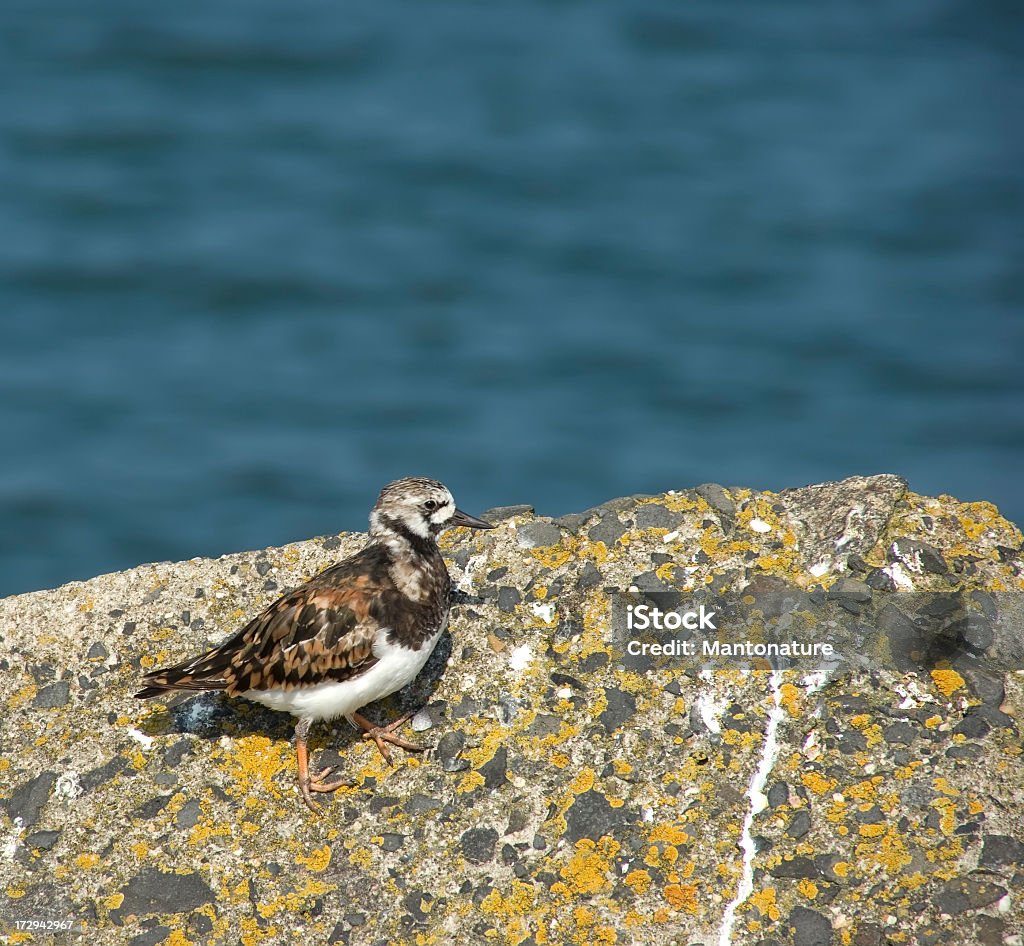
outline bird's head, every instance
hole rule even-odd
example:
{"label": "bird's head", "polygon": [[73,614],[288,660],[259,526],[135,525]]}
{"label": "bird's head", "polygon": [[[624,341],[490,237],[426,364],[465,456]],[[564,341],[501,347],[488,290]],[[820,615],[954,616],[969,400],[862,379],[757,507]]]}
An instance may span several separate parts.
{"label": "bird's head", "polygon": [[388,534],[410,534],[420,539],[434,540],[445,529],[460,526],[481,529],[494,528],[490,523],[467,514],[458,509],[448,488],[438,481],[421,477],[407,477],[390,483],[383,488],[370,514],[370,536],[379,537]]}

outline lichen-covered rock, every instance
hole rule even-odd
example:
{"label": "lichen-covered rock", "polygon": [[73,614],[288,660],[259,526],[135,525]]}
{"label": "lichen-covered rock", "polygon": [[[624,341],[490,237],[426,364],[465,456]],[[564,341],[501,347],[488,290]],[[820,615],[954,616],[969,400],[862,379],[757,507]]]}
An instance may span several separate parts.
{"label": "lichen-covered rock", "polygon": [[[492,533],[451,533],[442,544],[458,587],[449,628],[420,678],[370,716],[419,707],[410,729],[436,748],[423,756],[401,755],[393,770],[344,723],[313,728],[316,762],[337,765],[350,778],[317,820],[297,800],[290,717],[211,693],[171,707],[132,700],[141,674],[220,640],[280,594],[362,545],[362,535],[344,535],[218,559],[153,565],[0,601],[0,939],[50,942],[26,922],[75,920],[57,942],[214,943],[783,944],[1014,943],[1024,934],[1024,779],[1019,716],[1024,700],[1024,574],[1021,533],[990,505],[914,495],[898,477],[877,475],[771,494],[714,485],[620,500],[552,522],[524,506],[505,507]],[[785,642],[834,645],[833,658],[754,652],[712,658],[700,651],[707,629],[637,635],[644,644],[676,638],[698,655],[635,652],[621,616],[637,602],[714,611],[720,641]]]}

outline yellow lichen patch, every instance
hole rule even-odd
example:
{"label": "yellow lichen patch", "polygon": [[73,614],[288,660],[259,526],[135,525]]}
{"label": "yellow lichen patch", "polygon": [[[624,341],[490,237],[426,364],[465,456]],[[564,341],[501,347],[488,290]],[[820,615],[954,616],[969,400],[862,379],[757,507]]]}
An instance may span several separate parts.
{"label": "yellow lichen patch", "polygon": [[881,869],[892,876],[911,863],[912,859],[907,847],[905,838],[892,823],[881,840],[866,840],[856,846],[855,851],[858,856],[860,865],[868,873],[875,869]]}
{"label": "yellow lichen patch", "polygon": [[611,867],[609,858],[617,852],[619,844],[611,838],[603,838],[599,845],[588,839],[582,839],[576,843],[576,849],[570,861],[559,872],[571,894],[591,894],[610,889],[611,885],[609,878]]}
{"label": "yellow lichen patch", "polygon": [[662,581],[671,584],[675,583],[675,572],[677,567],[677,563],[670,561],[662,564],[655,570],[656,576]]}
{"label": "yellow lichen patch", "polygon": [[314,872],[320,872],[326,869],[329,865],[331,861],[331,850],[330,845],[326,844],[322,847],[313,849],[308,855],[298,854],[295,859],[297,863],[305,865],[309,869]]}
{"label": "yellow lichen patch", "polygon": [[808,899],[812,900],[816,898],[818,893],[818,886],[812,881],[810,879],[804,878],[797,883],[797,888],[802,895]]}
{"label": "yellow lichen patch", "polygon": [[34,699],[38,691],[36,685],[33,683],[20,688],[8,697],[6,702],[9,709],[15,709]]}
{"label": "yellow lichen patch", "polygon": [[642,895],[646,893],[651,886],[652,880],[650,873],[642,869],[634,869],[627,874],[623,882],[638,895]]}
{"label": "yellow lichen patch", "polygon": [[697,887],[692,884],[671,883],[666,885],[663,891],[665,898],[673,909],[677,911],[684,911],[693,915],[697,914],[698,910]]}
{"label": "yellow lichen patch", "polygon": [[564,565],[572,558],[577,546],[577,539],[567,538],[561,542],[550,546],[533,548],[529,550],[531,555],[544,566],[551,569],[556,569]]}
{"label": "yellow lichen patch", "polygon": [[596,915],[593,910],[583,906],[577,906],[573,912],[573,920],[578,927],[588,927],[593,925],[596,921]]}
{"label": "yellow lichen patch", "polygon": [[239,938],[243,946],[259,946],[263,943],[273,942],[279,931],[274,925],[265,929],[261,927],[256,919],[248,917],[243,917],[240,922],[241,934]]}
{"label": "yellow lichen patch", "polygon": [[25,889],[11,885],[7,887],[5,891],[8,897],[12,899],[19,899],[25,896],[27,891]]}
{"label": "yellow lichen patch", "polygon": [[866,838],[877,838],[883,836],[886,832],[885,823],[876,823],[870,824],[859,825],[858,832],[860,836]]}
{"label": "yellow lichen patch", "polygon": [[847,862],[843,861],[838,861],[832,867],[832,872],[841,878],[845,878],[848,877],[851,865]]}
{"label": "yellow lichen patch", "polygon": [[924,722],[924,726],[929,729],[933,729],[939,726],[942,721],[942,717],[937,714],[927,718]]}
{"label": "yellow lichen patch", "polygon": [[756,909],[764,919],[778,920],[781,915],[777,903],[777,894],[774,888],[769,887],[752,893],[744,905],[746,909]]}
{"label": "yellow lichen patch", "polygon": [[802,696],[802,691],[794,685],[789,683],[783,683],[780,688],[781,700],[782,705],[790,715],[795,718],[800,717],[800,710],[799,703]]}
{"label": "yellow lichen patch", "polygon": [[485,777],[476,771],[469,771],[464,774],[456,788],[456,793],[461,794],[470,793],[476,789],[485,785]]}
{"label": "yellow lichen patch", "polygon": [[349,856],[349,862],[355,866],[361,867],[368,870],[373,864],[373,857],[369,849],[365,847],[359,847],[352,852]]}
{"label": "yellow lichen patch", "polygon": [[905,888],[912,891],[924,886],[928,883],[928,878],[920,872],[915,872],[904,877],[902,883]]}
{"label": "yellow lichen patch", "polygon": [[285,911],[293,913],[301,909],[305,902],[311,898],[320,896],[337,889],[335,885],[328,885],[308,877],[300,888],[288,893],[280,895],[270,902],[257,904],[257,910],[261,916],[267,919],[281,912]]}
{"label": "yellow lichen patch", "polygon": [[100,902],[106,910],[111,911],[119,909],[124,901],[124,894],[120,893],[117,893],[102,899]]}
{"label": "yellow lichen patch", "polygon": [[592,768],[586,767],[576,776],[570,785],[570,788],[574,794],[582,794],[592,789],[595,783],[595,774]]}
{"label": "yellow lichen patch", "polygon": [[160,946],[194,946],[193,941],[188,939],[181,930],[173,930],[167,938],[161,942]]}
{"label": "yellow lichen patch", "polygon": [[850,722],[853,727],[858,729],[862,729],[868,726],[871,722],[871,718],[869,714],[857,714],[851,717]]}
{"label": "yellow lichen patch", "polygon": [[273,798],[282,797],[273,782],[274,776],[290,765],[290,753],[284,752],[284,745],[263,735],[247,735],[234,741],[234,752],[229,753],[226,768],[232,783],[228,788],[228,793],[237,796],[250,796],[257,786]]}
{"label": "yellow lichen patch", "polygon": [[801,776],[801,780],[805,787],[816,794],[822,794],[833,789],[836,784],[836,780],[824,777],[820,773],[811,771],[806,773]]}
{"label": "yellow lichen patch", "polygon": [[99,863],[100,859],[99,855],[93,852],[89,852],[78,855],[74,860],[75,865],[82,870],[89,870],[93,868]]}
{"label": "yellow lichen patch", "polygon": [[550,756],[549,760],[551,764],[560,769],[564,768],[569,764],[570,760],[569,756],[564,753],[555,753]]}
{"label": "yellow lichen patch", "polygon": [[965,680],[958,672],[953,669],[948,667],[942,668],[936,668],[931,671],[931,678],[937,690],[948,698],[956,691],[965,686]]}
{"label": "yellow lichen patch", "polygon": [[930,806],[940,812],[940,830],[944,836],[948,836],[952,834],[955,828],[955,803],[949,798],[939,798],[931,801]]}
{"label": "yellow lichen patch", "polygon": [[935,789],[944,794],[951,797],[959,797],[960,793],[959,790],[952,786],[945,777],[938,777],[933,780],[932,784]]}
{"label": "yellow lichen patch", "polygon": [[876,785],[883,781],[882,776],[876,776],[871,779],[864,780],[851,786],[844,791],[855,800],[866,802],[873,801],[877,796]]}
{"label": "yellow lichen patch", "polygon": [[661,841],[673,845],[683,845],[688,843],[691,839],[689,834],[681,825],[674,823],[655,826],[648,836],[648,840],[653,843]]}

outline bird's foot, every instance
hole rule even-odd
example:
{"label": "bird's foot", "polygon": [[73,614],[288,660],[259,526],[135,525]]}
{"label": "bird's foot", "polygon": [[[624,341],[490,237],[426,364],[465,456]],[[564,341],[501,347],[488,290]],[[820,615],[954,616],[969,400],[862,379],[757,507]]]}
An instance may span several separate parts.
{"label": "bird's foot", "polygon": [[334,771],[334,767],[328,767],[313,774],[304,779],[300,777],[299,782],[300,793],[306,806],[318,816],[323,816],[323,807],[312,799],[311,792],[320,793],[332,793],[347,784],[345,778],[338,778],[330,782],[326,781],[327,777]]}
{"label": "bird's foot", "polygon": [[394,766],[394,762],[390,751],[384,743],[389,743],[409,751],[420,752],[425,751],[426,747],[409,741],[397,735],[395,731],[411,719],[415,712],[408,712],[386,726],[376,726],[359,714],[353,714],[353,718],[364,731],[363,738],[373,740],[381,755],[390,766]]}

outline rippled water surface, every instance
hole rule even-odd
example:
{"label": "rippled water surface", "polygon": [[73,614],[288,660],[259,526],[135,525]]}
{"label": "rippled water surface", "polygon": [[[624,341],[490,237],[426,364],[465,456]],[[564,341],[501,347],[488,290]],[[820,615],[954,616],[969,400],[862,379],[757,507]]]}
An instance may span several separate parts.
{"label": "rippled water surface", "polygon": [[151,560],[206,555],[360,527],[381,483],[410,471],[444,478],[467,511],[526,500],[550,515],[581,509],[613,496],[711,482],[777,488],[864,472],[901,472],[917,491],[991,500],[1020,523],[1024,422],[1021,133],[1018,113],[1024,21],[1015,3],[675,3],[361,4],[34,2],[0,4],[0,444],[0,593],[20,592]]}

